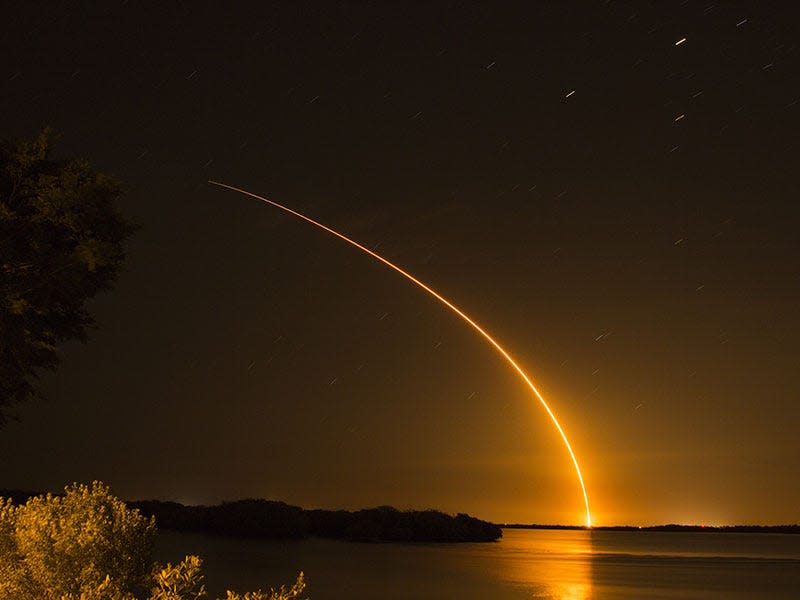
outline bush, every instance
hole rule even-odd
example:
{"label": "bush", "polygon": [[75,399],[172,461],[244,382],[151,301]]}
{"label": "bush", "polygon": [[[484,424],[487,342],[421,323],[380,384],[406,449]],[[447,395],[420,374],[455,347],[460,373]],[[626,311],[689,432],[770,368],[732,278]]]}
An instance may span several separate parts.
{"label": "bush", "polygon": [[226,600],[294,600],[299,599],[301,594],[306,586],[303,573],[301,571],[295,584],[290,588],[283,586],[277,591],[271,589],[269,593],[259,590],[255,592],[248,592],[243,595],[230,591],[227,592]]}
{"label": "bush", "polygon": [[[29,499],[25,505],[14,506],[11,501],[0,498],[0,600],[134,600],[147,597],[151,600],[196,600],[205,596],[201,559],[190,555],[177,565],[156,565],[151,561],[156,529],[154,518],[145,518],[135,509],[130,509],[101,483],[95,482],[90,486],[75,484],[66,488],[63,496],[46,495]],[[267,593],[260,591],[239,595],[229,591],[226,600],[297,600],[306,586],[302,572],[293,587]]]}

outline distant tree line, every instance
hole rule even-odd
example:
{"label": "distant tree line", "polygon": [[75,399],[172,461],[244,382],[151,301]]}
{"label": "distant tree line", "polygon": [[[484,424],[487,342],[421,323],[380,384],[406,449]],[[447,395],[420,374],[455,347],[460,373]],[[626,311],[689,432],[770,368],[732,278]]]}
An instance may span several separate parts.
{"label": "distant tree line", "polygon": [[[302,539],[312,537],[365,542],[488,542],[500,540],[503,531],[500,526],[460,513],[454,516],[436,510],[402,511],[390,506],[385,506],[355,511],[307,510],[281,502],[258,499],[246,499],[213,506],[188,506],[175,502],[155,500],[128,502],[128,506],[148,517],[154,517],[159,528],[183,532],[199,532],[225,536],[276,539]],[[0,497],[9,498],[14,504],[22,504],[39,493],[16,490],[0,490]]]}
{"label": "distant tree line", "polygon": [[[299,539],[314,537],[354,541],[383,542],[483,542],[496,541],[502,537],[502,527],[462,513],[452,516],[437,510],[413,511],[401,511],[390,506],[384,506],[351,512],[343,510],[307,510],[281,502],[257,499],[248,499],[211,506],[188,506],[175,502],[153,500],[129,502],[128,507],[137,509],[145,516],[155,518],[159,528],[185,532],[201,532],[234,537],[251,537],[277,539]],[[0,497],[9,498],[13,504],[22,504],[39,493],[17,490],[0,490]]]}
{"label": "distant tree line", "polygon": [[200,532],[237,537],[251,537],[277,539],[299,539],[313,537],[366,542],[488,542],[498,540],[502,535],[501,527],[464,514],[452,516],[436,510],[414,511],[401,511],[389,506],[353,511],[307,510],[276,501],[248,499],[211,506],[185,506],[176,502],[142,501],[129,503],[130,507],[139,509],[142,514],[155,517],[159,528],[187,532]]}

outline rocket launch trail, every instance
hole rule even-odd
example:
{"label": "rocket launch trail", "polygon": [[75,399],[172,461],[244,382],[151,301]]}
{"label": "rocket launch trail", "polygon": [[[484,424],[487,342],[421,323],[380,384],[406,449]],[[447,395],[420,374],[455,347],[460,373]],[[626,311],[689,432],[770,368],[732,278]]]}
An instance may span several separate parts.
{"label": "rocket launch trail", "polygon": [[495,348],[525,382],[546,412],[557,430],[571,458],[584,500],[586,516],[586,526],[591,528],[591,517],[588,498],[582,474],[575,454],[563,429],[551,408],[528,376],[511,356],[491,335],[460,309],[436,291],[412,275],[370,249],[329,227],[285,206],[249,191],[209,179],[210,184],[246,195],[280,209],[309,223],[350,244],[403,276],[431,295],[460,317],[476,331]]}

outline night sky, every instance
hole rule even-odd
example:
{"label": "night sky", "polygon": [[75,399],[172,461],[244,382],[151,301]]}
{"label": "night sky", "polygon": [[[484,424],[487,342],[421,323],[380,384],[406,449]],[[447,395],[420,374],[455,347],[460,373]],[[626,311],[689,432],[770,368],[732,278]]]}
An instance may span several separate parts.
{"label": "night sky", "polygon": [[41,380],[49,401],[20,406],[19,419],[0,430],[0,487],[56,491],[69,482],[102,479],[120,496],[204,503],[247,497],[273,498],[307,507],[352,508],[389,504],[402,508],[437,508],[504,522],[583,523],[583,500],[569,457],[546,414],[506,363],[457,317],[397,274],[331,236],[260,202],[206,184],[212,177],[293,207],[375,249],[443,293],[502,341],[535,380],[567,431],[583,470],[596,524],[707,523],[788,523],[800,518],[800,28],[785,2],[538,2],[517,10],[465,3],[397,5],[131,2],[17,4],[0,27],[0,136],[30,138],[48,124],[58,133],[57,156],[83,156],[127,185],[120,208],[143,227],[130,242],[126,269],[114,289],[90,303],[99,325],[88,344],[66,344],[58,372]]}

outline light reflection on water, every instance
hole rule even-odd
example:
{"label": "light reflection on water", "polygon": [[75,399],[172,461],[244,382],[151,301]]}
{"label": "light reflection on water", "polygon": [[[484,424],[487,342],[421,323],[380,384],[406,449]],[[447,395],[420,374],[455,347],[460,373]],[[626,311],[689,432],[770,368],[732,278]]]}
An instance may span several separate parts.
{"label": "light reflection on water", "polygon": [[226,588],[244,591],[292,582],[298,571],[304,570],[310,583],[308,596],[313,600],[385,600],[389,599],[528,600],[705,600],[709,598],[753,600],[800,597],[800,536],[788,535],[587,531],[577,530],[507,530],[499,543],[473,544],[363,544],[314,539],[301,541],[244,540],[165,532],[159,535],[157,560],[175,562],[188,553],[199,554],[205,561],[209,598],[224,597]]}
{"label": "light reflection on water", "polygon": [[549,531],[549,536],[530,536],[528,531],[520,530],[505,530],[503,542],[507,547],[502,559],[497,561],[497,577],[502,580],[529,591],[531,598],[544,598],[556,600],[587,600],[592,598],[591,546],[591,534],[587,531]]}

